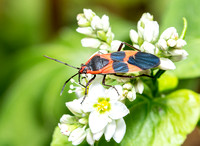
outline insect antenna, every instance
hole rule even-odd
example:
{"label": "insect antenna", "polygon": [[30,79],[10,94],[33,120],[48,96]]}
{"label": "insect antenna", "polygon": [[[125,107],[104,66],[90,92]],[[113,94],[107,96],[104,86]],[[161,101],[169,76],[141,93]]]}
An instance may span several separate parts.
{"label": "insect antenna", "polygon": [[49,57],[45,55],[43,56],[47,58],[55,61],[63,64],[76,69],[80,70],[80,68],[76,67],[73,66],[66,63],[53,58]]}
{"label": "insect antenna", "polygon": [[65,82],[60,93],[60,97],[61,96],[67,83],[74,77],[79,74],[81,74],[79,72],[77,73],[72,76],[66,81]]}

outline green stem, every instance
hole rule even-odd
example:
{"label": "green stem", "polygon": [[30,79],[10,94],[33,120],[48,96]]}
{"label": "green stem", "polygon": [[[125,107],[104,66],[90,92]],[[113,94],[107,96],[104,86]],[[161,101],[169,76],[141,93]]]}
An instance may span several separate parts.
{"label": "green stem", "polygon": [[[152,87],[152,93],[153,97],[157,97],[159,93],[158,84],[158,78],[166,71],[164,70],[160,70],[160,69],[156,72],[155,76],[153,76],[152,81],[153,86]],[[152,74],[153,75],[153,71]]]}
{"label": "green stem", "polygon": [[187,26],[187,21],[185,17],[183,17],[184,25],[180,38],[180,39],[184,39],[186,34]]}
{"label": "green stem", "polygon": [[98,146],[99,145],[99,141],[96,141],[94,144],[94,146]]}

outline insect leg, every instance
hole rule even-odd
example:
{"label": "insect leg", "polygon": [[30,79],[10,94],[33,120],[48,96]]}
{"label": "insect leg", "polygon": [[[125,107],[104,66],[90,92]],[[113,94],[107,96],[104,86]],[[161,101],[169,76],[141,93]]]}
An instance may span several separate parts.
{"label": "insect leg", "polygon": [[123,42],[122,42],[119,47],[117,51],[121,51],[123,44]]}
{"label": "insect leg", "polygon": [[154,77],[149,75],[143,74],[136,76],[130,76],[124,75],[112,74],[115,76],[126,78],[133,78],[145,76],[147,77],[154,78]]}
{"label": "insect leg", "polygon": [[77,73],[72,76],[66,81],[65,82],[60,93],[60,97],[61,96],[66,85],[72,78],[79,74],[80,73]]}
{"label": "insect leg", "polygon": [[85,87],[85,94],[82,101],[81,100],[81,104],[82,104],[86,97],[87,93],[87,88],[90,84],[96,77],[96,75],[94,75],[87,83]]}
{"label": "insect leg", "polygon": [[129,44],[125,42],[122,42],[119,47],[117,51],[121,51],[123,45],[125,44],[125,45],[138,51],[140,52],[142,51]]}
{"label": "insect leg", "polygon": [[79,84],[85,88],[86,86],[81,83],[80,79],[81,77],[79,73],[78,80]]}
{"label": "insect leg", "polygon": [[118,95],[120,95],[118,91],[114,86],[105,84],[106,75],[104,75],[102,82],[103,85],[109,87],[111,87],[115,89]]}

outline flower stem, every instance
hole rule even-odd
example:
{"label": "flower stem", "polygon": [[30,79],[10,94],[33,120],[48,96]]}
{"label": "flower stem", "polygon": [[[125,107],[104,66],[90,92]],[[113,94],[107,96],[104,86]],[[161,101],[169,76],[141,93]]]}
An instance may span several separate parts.
{"label": "flower stem", "polygon": [[[153,75],[152,81],[153,86],[152,87],[152,93],[153,97],[157,97],[159,93],[158,84],[158,80],[157,79],[166,71],[164,70],[159,69],[156,73],[154,77]],[[153,72],[151,73],[153,74]]]}
{"label": "flower stem", "polygon": [[186,34],[187,26],[187,21],[185,17],[183,17],[184,25],[180,38],[180,39],[184,39]]}

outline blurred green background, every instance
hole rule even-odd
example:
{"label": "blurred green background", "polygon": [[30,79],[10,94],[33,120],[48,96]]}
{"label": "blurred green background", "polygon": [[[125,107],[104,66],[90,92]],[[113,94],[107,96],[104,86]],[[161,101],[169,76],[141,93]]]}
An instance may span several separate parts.
{"label": "blurred green background", "polygon": [[[185,48],[190,54],[187,60],[177,64],[177,69],[173,72],[180,80],[177,88],[188,88],[200,93],[200,61],[199,57],[200,51],[200,17],[199,0],[165,0],[161,1],[157,0],[109,0],[86,0],[82,1],[78,0],[0,0],[0,81],[0,146],[44,146],[50,144],[53,131],[61,116],[65,113],[69,112],[64,103],[75,97],[73,94],[68,95],[66,87],[63,95],[59,97],[59,93],[65,80],[78,71],[47,59],[42,56],[47,55],[69,63],[75,66],[79,66],[87,60],[95,50],[82,47],[80,41],[83,37],[74,30],[77,28],[76,17],[77,13],[82,13],[83,8],[90,8],[100,16],[107,14],[110,18],[112,30],[115,34],[115,39],[123,41],[130,42],[129,35],[130,29],[136,29],[136,25],[141,16],[145,12],[149,12],[154,15],[154,19],[160,24],[160,31],[172,26],[176,27],[180,35],[183,25],[182,17],[186,17],[188,21],[188,28],[186,36],[186,40],[188,44]],[[200,145],[197,137],[200,136],[198,132],[194,132],[185,143],[184,146],[195,144]]]}

